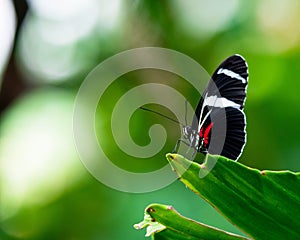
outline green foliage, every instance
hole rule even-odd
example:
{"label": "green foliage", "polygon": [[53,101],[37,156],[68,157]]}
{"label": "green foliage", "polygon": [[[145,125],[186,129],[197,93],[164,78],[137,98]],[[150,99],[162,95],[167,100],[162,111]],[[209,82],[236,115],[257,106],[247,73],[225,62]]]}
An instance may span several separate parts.
{"label": "green foliage", "polygon": [[[231,222],[251,237],[255,239],[298,239],[300,235],[300,199],[298,191],[300,188],[300,173],[295,173],[288,171],[260,171],[220,156],[211,155],[207,155],[205,162],[202,164],[195,163],[177,154],[167,154],[167,158],[173,169],[185,185],[198,195],[208,202]],[[163,206],[155,205],[146,209],[153,219],[166,226],[167,231],[163,231],[159,234],[165,234],[168,236],[173,229],[173,225],[179,226],[185,234],[190,234],[195,231],[201,231],[202,225],[180,217],[177,213]],[[204,233],[207,234],[211,227],[206,226]],[[212,239],[208,234],[204,239]],[[152,208],[159,211],[148,211]],[[198,238],[204,238],[199,233]],[[219,237],[214,239],[228,239]],[[172,239],[167,237],[164,239]]]}
{"label": "green foliage", "polygon": [[246,238],[217,229],[181,216],[173,207],[159,204],[151,204],[146,208],[145,213],[144,221],[133,226],[137,229],[147,227],[147,232],[146,236],[150,236],[152,233],[154,239],[195,239],[200,239],[213,240],[217,239],[224,240],[231,240],[246,239]]}
{"label": "green foliage", "polygon": [[[217,5],[210,1],[122,1],[118,1],[106,1],[49,1],[13,1],[18,13],[15,49],[3,75],[3,83],[0,95],[0,240],[20,239],[41,240],[66,239],[87,240],[143,239],[144,232],[135,230],[130,226],[139,219],[141,212],[149,203],[159,201],[176,207],[179,212],[188,217],[231,232],[242,234],[208,204],[178,181],[156,191],[138,194],[120,192],[110,189],[93,178],[81,163],[74,147],[72,127],[73,98],[89,70],[95,67],[108,57],[129,49],[147,46],[154,46],[172,49],[192,57],[211,74],[222,60],[234,53],[242,54],[248,62],[250,78],[245,109],[247,117],[247,145],[239,161],[259,169],[289,169],[300,172],[299,154],[300,111],[299,104],[299,64],[300,60],[299,1],[273,1],[270,8],[270,1],[218,1]],[[111,115],[118,100],[131,89],[144,83],[160,83],[176,89],[194,106],[198,104],[201,92],[175,74],[153,69],[146,69],[128,73],[117,79],[105,92],[95,114],[95,130],[100,145],[111,162],[123,170],[135,173],[145,173],[158,170],[166,164],[164,154],[174,148],[175,141],[180,137],[180,126],[158,116],[137,111],[133,114],[128,127],[132,140],[142,147],[150,143],[149,130],[153,124],[162,124],[168,134],[165,146],[155,156],[143,159],[125,154],[115,141],[111,129]],[[168,116],[173,117],[171,110],[159,105],[147,105]],[[173,101],[167,92],[162,96],[154,92],[141,92],[142,97],[149,95]],[[36,91],[46,90],[52,93],[36,96]],[[100,161],[100,157],[91,151],[91,157]],[[188,124],[192,120],[193,112],[188,112]],[[120,176],[107,172],[116,181]],[[5,33],[1,38],[1,46],[6,40]],[[169,229],[155,235],[162,237]],[[205,84],[199,76],[199,84]],[[185,108],[177,108],[183,113]],[[127,179],[121,179],[122,183],[126,183]],[[120,138],[126,137],[119,133]]]}

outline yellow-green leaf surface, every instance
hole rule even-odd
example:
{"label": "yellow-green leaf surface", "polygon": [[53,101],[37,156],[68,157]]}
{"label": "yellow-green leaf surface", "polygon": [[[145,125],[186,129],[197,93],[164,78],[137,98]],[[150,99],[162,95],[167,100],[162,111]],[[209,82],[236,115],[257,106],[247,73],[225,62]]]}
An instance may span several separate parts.
{"label": "yellow-green leaf surface", "polygon": [[167,154],[167,158],[173,169],[178,175],[181,181],[193,191],[211,204],[230,221],[254,239],[281,240],[290,240],[300,239],[300,173],[295,173],[288,171],[261,171],[253,169],[223,157],[208,154],[203,164],[194,163],[178,154]]}
{"label": "yellow-green leaf surface", "polygon": [[192,220],[184,217],[179,214],[172,206],[168,206],[160,204],[151,204],[146,208],[145,212],[144,221],[138,224],[133,225],[137,229],[141,229],[147,226],[147,231],[146,236],[152,236],[152,239],[159,240],[195,240],[199,239],[212,240],[241,240],[246,238],[235,234],[229,233],[224,231]]}

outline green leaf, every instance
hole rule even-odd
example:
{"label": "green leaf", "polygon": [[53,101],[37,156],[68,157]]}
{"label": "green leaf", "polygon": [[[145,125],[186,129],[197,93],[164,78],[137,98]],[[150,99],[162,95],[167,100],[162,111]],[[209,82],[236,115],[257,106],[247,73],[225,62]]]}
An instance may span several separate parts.
{"label": "green leaf", "polygon": [[168,240],[195,240],[199,239],[214,240],[218,239],[221,240],[237,240],[246,239],[244,237],[223,231],[219,229],[200,223],[184,217],[179,214],[173,207],[159,204],[151,204],[146,208],[145,212],[144,221],[138,224],[133,225],[137,229],[141,229],[147,226],[147,231],[146,236],[152,235],[155,240],[161,239]]}
{"label": "green leaf", "polygon": [[181,181],[193,191],[211,204],[230,221],[254,239],[294,239],[300,239],[300,173],[295,173],[288,171],[261,171],[253,169],[223,157],[212,155],[207,155],[205,162],[201,165],[176,154],[167,154],[167,158],[173,169],[178,175]]}

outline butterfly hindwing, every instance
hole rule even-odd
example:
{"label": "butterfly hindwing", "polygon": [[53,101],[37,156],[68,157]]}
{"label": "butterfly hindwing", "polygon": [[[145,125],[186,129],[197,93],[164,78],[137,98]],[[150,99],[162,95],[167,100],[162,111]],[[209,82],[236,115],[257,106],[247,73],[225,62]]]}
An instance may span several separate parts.
{"label": "butterfly hindwing", "polygon": [[[244,113],[238,109],[229,107],[231,108],[215,109],[212,114],[214,115],[212,120],[213,124],[213,127],[211,135],[209,149],[209,154],[217,154],[229,158],[233,160],[237,160],[241,154],[243,150],[246,140],[246,134],[245,130],[246,126]],[[223,124],[226,123],[226,125]]]}

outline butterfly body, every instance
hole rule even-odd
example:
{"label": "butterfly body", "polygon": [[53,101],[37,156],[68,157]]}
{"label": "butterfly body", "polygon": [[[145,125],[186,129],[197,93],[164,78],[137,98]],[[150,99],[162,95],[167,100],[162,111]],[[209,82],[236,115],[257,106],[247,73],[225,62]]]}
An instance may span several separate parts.
{"label": "butterfly body", "polygon": [[206,154],[207,152],[207,147],[209,138],[208,137],[210,130],[209,128],[205,129],[204,131],[203,127],[199,133],[190,126],[186,126],[184,127],[183,128],[183,134],[184,138],[188,140],[190,144],[189,145],[197,151]]}

